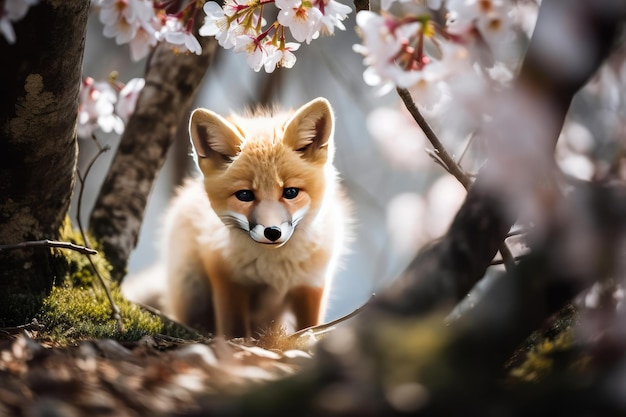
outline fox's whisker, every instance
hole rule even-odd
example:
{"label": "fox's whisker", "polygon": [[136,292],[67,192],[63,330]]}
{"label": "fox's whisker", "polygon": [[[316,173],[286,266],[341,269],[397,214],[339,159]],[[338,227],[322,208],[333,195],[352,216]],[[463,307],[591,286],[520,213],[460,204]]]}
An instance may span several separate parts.
{"label": "fox's whisker", "polygon": [[250,229],[248,220],[244,217],[236,213],[228,212],[230,213],[224,214],[219,216],[222,220],[227,226],[233,226],[241,229],[249,233]]}
{"label": "fox's whisker", "polygon": [[309,205],[305,206],[294,213],[291,224],[291,225],[294,229],[298,224],[305,216],[308,212],[309,208]]}

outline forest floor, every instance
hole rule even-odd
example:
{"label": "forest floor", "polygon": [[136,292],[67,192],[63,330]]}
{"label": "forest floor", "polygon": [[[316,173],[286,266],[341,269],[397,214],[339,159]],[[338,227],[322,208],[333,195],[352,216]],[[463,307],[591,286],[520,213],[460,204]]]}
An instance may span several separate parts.
{"label": "forest floor", "polygon": [[249,345],[240,341],[227,341],[218,339],[203,341],[190,341],[163,336],[147,336],[136,342],[120,342],[109,339],[87,340],[74,345],[61,346],[49,341],[38,339],[37,331],[23,330],[16,334],[0,331],[0,416],[91,416],[153,416],[177,414],[196,411],[199,406],[198,399],[214,394],[237,393],[258,384],[278,379],[294,373],[312,357],[308,352],[293,349],[282,352]]}

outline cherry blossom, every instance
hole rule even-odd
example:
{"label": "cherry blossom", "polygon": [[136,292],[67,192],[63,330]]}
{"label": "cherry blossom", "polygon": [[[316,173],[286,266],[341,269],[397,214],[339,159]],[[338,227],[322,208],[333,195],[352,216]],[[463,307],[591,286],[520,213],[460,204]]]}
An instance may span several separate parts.
{"label": "cherry blossom", "polygon": [[79,96],[78,119],[77,132],[80,137],[86,138],[91,136],[97,128],[107,133],[114,132],[120,135],[123,131],[124,125],[122,119],[114,113],[117,94],[114,88],[107,82],[96,82],[92,78],[88,77],[82,82]]}
{"label": "cherry blossom", "polygon": [[199,30],[200,36],[215,36],[219,45],[226,49],[230,49],[234,47],[236,38],[243,35],[260,35],[259,27],[265,26],[266,21],[257,14],[255,8],[244,4],[238,4],[234,0],[230,0],[225,3],[223,10],[216,2],[212,1],[205,3],[203,9],[206,14],[203,26]]}
{"label": "cherry blossom", "polygon": [[256,37],[245,35],[236,37],[236,43],[234,48],[234,52],[246,52],[246,61],[251,68],[257,73],[264,65],[268,57],[267,52],[260,41]]}
{"label": "cherry blossom", "polygon": [[134,111],[139,95],[145,84],[145,80],[141,78],[133,78],[125,84],[117,81],[117,73],[112,73],[108,81],[96,81],[90,77],[86,77],[81,85],[79,99],[77,133],[79,137],[88,138],[98,129],[106,133],[122,134],[124,126]]}
{"label": "cherry blossom", "polygon": [[175,53],[190,53],[201,54],[202,48],[198,40],[192,32],[194,20],[203,2],[199,1],[192,1],[182,2],[183,6],[181,10],[169,10],[180,3],[170,1],[160,2],[149,0],[96,0],[100,8],[99,17],[104,26],[103,33],[106,37],[115,38],[117,44],[129,44],[131,52],[131,58],[136,61],[145,57],[158,42],[170,43]]}
{"label": "cherry blossom", "polygon": [[345,30],[345,26],[343,25],[342,21],[346,19],[348,14],[351,12],[351,8],[334,0],[330,0],[327,2],[320,0],[320,5],[323,5],[322,13],[321,22],[323,24],[322,29],[325,33],[333,34],[335,26],[341,30]]}
{"label": "cherry blossom", "polygon": [[[505,62],[511,63],[518,60],[510,59],[515,52],[512,42],[515,37],[513,27],[515,14],[510,0],[447,0],[446,2],[436,1],[419,1],[406,8],[394,8],[401,12],[397,15],[383,11],[379,13],[364,10],[357,14],[357,24],[362,43],[354,45],[353,49],[364,56],[363,62],[366,67],[363,74],[366,84],[377,87],[380,93],[385,93],[396,87],[408,89],[417,103],[427,109],[432,109],[453,91],[466,95],[464,102],[471,96],[475,98],[496,83],[503,84],[510,80],[511,68],[506,67]],[[447,11],[445,23],[434,17],[431,10],[445,6]],[[391,6],[388,2],[382,6]]]}
{"label": "cherry blossom", "polygon": [[124,85],[120,91],[117,103],[115,107],[115,111],[120,118],[126,123],[134,111],[139,95],[145,85],[145,79],[141,78],[133,78]]}
{"label": "cherry blossom", "polygon": [[103,32],[106,37],[115,38],[117,44],[124,44],[130,42],[136,35],[140,27],[149,28],[149,23],[154,21],[156,17],[153,5],[150,0],[99,0],[100,11],[99,16],[100,21],[104,24],[104,28]]}
{"label": "cherry blossom", "polygon": [[157,40],[167,42],[173,45],[176,53],[184,53],[188,52],[200,55],[202,52],[202,48],[198,40],[191,31],[191,26],[192,20],[188,21],[187,27],[184,27],[180,19],[174,16],[169,15],[165,18],[165,22],[160,31],[156,33]]}
{"label": "cherry blossom", "polygon": [[131,54],[131,59],[134,61],[138,61],[147,56],[150,51],[157,43],[156,32],[155,25],[147,24],[143,24],[138,27],[135,36],[129,42]]}
{"label": "cherry blossom", "polygon": [[[264,67],[266,72],[271,72],[279,67],[292,68],[296,61],[295,52],[299,47],[301,42],[309,43],[323,34],[333,34],[335,27],[345,31],[343,22],[352,8],[333,0],[258,0],[240,4],[233,0],[227,0],[223,7],[213,1],[207,2],[203,8],[206,15],[204,23],[199,32],[201,36],[215,36],[221,46],[226,49],[232,49],[237,53],[247,53],[246,61],[255,72]],[[271,4],[277,9],[276,20],[268,22],[260,16],[270,14],[265,11]],[[287,42],[286,39],[289,35],[298,42]]]}
{"label": "cherry blossom", "polygon": [[21,20],[26,14],[29,8],[39,2],[39,0],[5,0],[4,2],[0,2],[0,31],[10,45],[16,43],[16,36],[13,28],[12,23]]}
{"label": "cherry blossom", "polygon": [[353,49],[364,56],[363,64],[367,67],[364,73],[364,81],[370,86],[380,86],[380,93],[386,92],[399,82],[406,86],[402,79],[405,71],[397,65],[396,60],[404,45],[408,44],[410,37],[420,28],[420,23],[416,22],[403,25],[399,25],[397,20],[393,16],[387,15],[383,16],[369,11],[362,11],[357,14],[357,24],[360,30],[363,41],[363,45],[354,45]]}
{"label": "cherry blossom", "polygon": [[294,42],[290,42],[280,47],[270,44],[266,46],[267,56],[268,56],[264,66],[266,73],[272,73],[277,68],[283,67],[286,68],[292,68],[296,61],[296,57],[292,51],[299,50],[300,44]]}
{"label": "cherry blossom", "polygon": [[[199,30],[199,34],[202,36],[215,36],[218,41],[219,45],[226,49],[234,48],[235,42],[234,30],[230,30],[236,25],[235,20],[231,18],[237,9],[226,5],[224,10],[215,1],[209,1],[203,5],[203,9],[206,14],[203,25]],[[225,10],[229,10],[231,14],[226,14]]]}
{"label": "cherry blossom", "polygon": [[505,37],[511,35],[510,29],[512,22],[511,11],[513,8],[511,2],[507,0],[448,0],[446,4],[448,9],[448,15],[446,23],[447,31],[452,34],[460,36],[471,42],[476,46],[481,47],[485,44],[489,47],[490,51],[499,55],[501,52],[498,47],[502,45]]}
{"label": "cherry blossom", "polygon": [[307,42],[307,44],[319,36],[319,30],[321,26],[322,13],[319,8],[313,7],[311,1],[293,0],[276,0],[276,5],[280,10],[278,17],[278,22],[282,25],[289,28],[292,35],[297,42]]}

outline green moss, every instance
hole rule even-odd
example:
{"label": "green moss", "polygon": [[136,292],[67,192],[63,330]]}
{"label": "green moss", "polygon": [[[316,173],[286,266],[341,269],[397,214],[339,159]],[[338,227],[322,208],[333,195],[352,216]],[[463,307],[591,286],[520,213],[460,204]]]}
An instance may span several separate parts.
{"label": "green moss", "polygon": [[[143,310],[123,297],[117,284],[111,281],[110,274],[111,266],[101,254],[88,256],[72,250],[55,250],[60,265],[65,264],[65,268],[59,268],[52,291],[43,301],[42,308],[35,316],[45,330],[41,336],[63,344],[85,339],[100,338],[111,338],[119,340],[136,340],[147,334],[161,333],[164,327],[162,320],[157,316]],[[109,287],[113,300],[120,310],[124,329],[119,329],[117,322],[112,315],[112,309],[101,282],[94,273],[94,266],[104,281]],[[84,246],[82,238],[79,232],[72,229],[67,220],[61,231],[61,240]]]}
{"label": "green moss", "polygon": [[51,293],[45,300],[39,320],[49,332],[49,336],[60,343],[93,338],[111,338],[119,340],[136,340],[145,335],[160,333],[163,327],[161,320],[157,317],[143,311],[123,298],[116,287],[111,288],[114,301],[119,308],[123,323],[124,332],[118,328],[117,321],[113,319],[111,307],[103,289],[63,286],[54,288]]}
{"label": "green moss", "polygon": [[582,372],[585,368],[589,358],[579,350],[574,341],[574,334],[573,330],[577,315],[574,306],[568,305],[555,316],[549,326],[543,331],[534,332],[528,339],[524,345],[514,356],[508,365],[509,377],[512,382],[537,382],[548,376],[553,372],[564,370],[576,372]]}

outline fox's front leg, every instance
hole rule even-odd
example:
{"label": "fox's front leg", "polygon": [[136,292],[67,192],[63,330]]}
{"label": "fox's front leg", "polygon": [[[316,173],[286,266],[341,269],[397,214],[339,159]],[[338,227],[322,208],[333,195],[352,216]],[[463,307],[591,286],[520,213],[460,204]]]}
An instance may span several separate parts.
{"label": "fox's front leg", "polygon": [[227,338],[240,337],[251,337],[250,320],[250,292],[248,288],[236,283],[232,279],[232,274],[223,261],[217,256],[207,262],[207,268],[212,290],[213,304],[215,320],[215,332],[217,336],[223,336]]}
{"label": "fox's front leg", "polygon": [[323,306],[325,298],[325,288],[321,287],[303,286],[299,286],[292,289],[289,293],[290,305],[296,319],[296,331],[308,327],[320,324],[323,318]]}
{"label": "fox's front leg", "polygon": [[250,294],[248,289],[227,279],[215,281],[213,285],[213,302],[215,310],[216,330],[216,335],[226,337],[227,339],[235,337],[251,337],[250,314]]}

